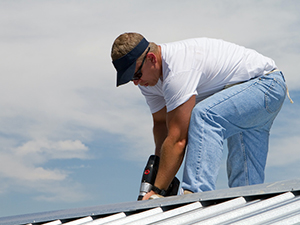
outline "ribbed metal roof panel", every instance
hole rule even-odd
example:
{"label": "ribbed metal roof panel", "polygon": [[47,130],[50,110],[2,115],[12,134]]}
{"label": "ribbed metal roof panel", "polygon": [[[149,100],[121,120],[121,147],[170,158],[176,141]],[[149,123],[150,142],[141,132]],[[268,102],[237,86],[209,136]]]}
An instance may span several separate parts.
{"label": "ribbed metal roof panel", "polygon": [[119,213],[113,215],[98,219],[96,219],[93,221],[88,223],[84,223],[84,225],[99,225],[108,223],[114,221],[124,218],[126,218],[126,214],[123,212]]}
{"label": "ribbed metal roof panel", "polygon": [[0,217],[0,225],[24,224],[42,225],[85,225],[108,224],[112,225],[119,224],[214,224],[295,224],[300,223],[300,179],[296,180],[267,184],[250,186],[207,192],[165,198],[147,201],[143,201],[128,203],[124,203],[112,205],[69,210],[65,210],[1,218]]}
{"label": "ribbed metal roof panel", "polygon": [[253,215],[249,215],[244,219],[238,218],[237,217],[238,221],[232,223],[232,221],[230,224],[238,225],[243,224],[265,224],[272,221],[279,220],[283,217],[287,217],[295,213],[300,213],[300,200],[299,196],[296,198],[294,198],[283,202],[279,204],[276,204],[268,208],[260,210]]}
{"label": "ribbed metal roof panel", "polygon": [[188,213],[182,214],[177,215],[170,219],[166,221],[162,221],[155,224],[158,224],[174,225],[181,224],[189,224],[193,222],[196,222],[202,219],[221,212],[225,212],[240,206],[246,203],[245,198],[241,197],[222,203],[209,207],[201,208]]}
{"label": "ribbed metal roof panel", "polygon": [[156,224],[160,221],[165,221],[176,216],[181,214],[185,214],[191,211],[202,208],[202,206],[200,202],[197,202],[189,204],[183,206],[170,210],[164,212],[151,217],[143,218],[134,222],[135,223],[131,223],[131,225],[141,225],[152,224]]}
{"label": "ribbed metal roof panel", "polygon": [[289,215],[289,216],[285,218],[281,218],[276,221],[272,221],[271,223],[267,223],[264,225],[271,225],[269,224],[275,225],[290,224],[300,224],[300,216],[299,212],[294,215]]}
{"label": "ribbed metal roof panel", "polygon": [[85,224],[91,221],[93,221],[93,218],[90,216],[86,217],[80,219],[76,219],[76,220],[65,223],[62,224],[64,225],[78,225]]}
{"label": "ribbed metal roof panel", "polygon": [[120,219],[116,221],[113,221],[109,223],[105,223],[105,225],[116,225],[131,224],[133,222],[143,218],[147,218],[152,216],[161,214],[163,212],[162,208],[158,207],[159,208],[156,208],[139,213],[128,216],[125,218]]}
{"label": "ribbed metal roof panel", "polygon": [[290,192],[289,192],[264,200],[259,200],[250,202],[244,206],[220,215],[215,217],[210,218],[201,222],[201,224],[221,224],[219,223],[226,224],[232,224],[232,220],[236,219],[238,215],[238,218],[243,218],[243,217],[267,208],[277,204],[279,204],[287,200],[291,199],[295,197],[295,195]]}

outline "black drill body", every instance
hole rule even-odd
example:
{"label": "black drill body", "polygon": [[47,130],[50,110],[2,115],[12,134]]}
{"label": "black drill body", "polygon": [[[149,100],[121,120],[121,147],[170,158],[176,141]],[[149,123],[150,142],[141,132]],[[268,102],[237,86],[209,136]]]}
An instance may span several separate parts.
{"label": "black drill body", "polygon": [[[138,198],[138,200],[142,200],[142,199],[146,194],[147,193],[151,191],[155,181],[159,166],[159,160],[160,160],[159,156],[153,155],[152,154],[149,158],[145,168],[143,174],[141,182],[140,191]],[[166,193],[166,196],[177,195],[180,183],[178,179],[175,176],[174,178],[168,189]]]}

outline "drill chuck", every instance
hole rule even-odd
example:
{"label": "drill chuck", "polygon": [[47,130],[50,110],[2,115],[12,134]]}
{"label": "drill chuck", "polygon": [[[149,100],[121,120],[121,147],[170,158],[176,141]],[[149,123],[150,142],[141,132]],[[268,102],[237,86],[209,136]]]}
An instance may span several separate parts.
{"label": "drill chuck", "polygon": [[142,200],[143,198],[146,194],[146,193],[150,192],[153,186],[153,185],[149,183],[143,182],[142,184],[141,182],[140,192],[138,198],[138,200]]}

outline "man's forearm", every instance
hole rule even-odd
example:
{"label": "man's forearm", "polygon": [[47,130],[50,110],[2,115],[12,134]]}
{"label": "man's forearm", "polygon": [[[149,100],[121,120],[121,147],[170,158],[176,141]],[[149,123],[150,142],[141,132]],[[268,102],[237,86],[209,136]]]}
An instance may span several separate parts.
{"label": "man's forearm", "polygon": [[161,156],[161,149],[164,142],[167,136],[168,132],[167,127],[165,122],[155,122],[153,128],[153,132],[155,144],[155,155],[160,156]]}
{"label": "man's forearm", "polygon": [[186,141],[184,140],[174,142],[171,138],[167,137],[164,142],[161,149],[160,160],[159,168],[157,176],[155,182],[155,186],[161,189],[167,190],[167,189],[175,176],[181,165],[184,157]]}
{"label": "man's forearm", "polygon": [[157,112],[152,114],[153,118],[153,133],[155,145],[156,146],[155,150],[155,154],[158,156],[160,156],[160,151],[163,143],[168,134],[168,130],[166,122],[166,107],[163,107],[162,109]]}
{"label": "man's forearm", "polygon": [[168,113],[166,118],[167,118],[168,135],[164,141],[162,145],[160,156],[160,161],[158,173],[155,182],[155,186],[161,189],[166,190],[179,169],[183,160],[185,152],[185,148],[187,143],[188,131],[189,123],[191,115],[192,110],[195,104],[195,94],[186,102]]}
{"label": "man's forearm", "polygon": [[[166,114],[166,107],[157,113],[153,114],[154,122],[164,122],[165,126],[164,130],[165,138],[160,138],[163,137],[158,135],[161,131],[157,128],[160,126],[154,126],[154,135],[155,141],[157,145],[156,151],[160,158],[159,168],[154,185],[160,189],[166,190],[169,186],[180,167],[184,157],[188,134],[188,128],[192,110],[195,105],[195,94],[189,100]],[[149,199],[150,196],[154,194],[154,191],[151,191],[144,196],[143,200]]]}

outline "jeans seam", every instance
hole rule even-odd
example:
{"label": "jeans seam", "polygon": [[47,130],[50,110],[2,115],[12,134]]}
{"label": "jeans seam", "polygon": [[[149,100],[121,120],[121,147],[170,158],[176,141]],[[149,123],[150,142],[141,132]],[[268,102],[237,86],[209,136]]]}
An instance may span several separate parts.
{"label": "jeans seam", "polygon": [[273,77],[272,82],[269,86],[267,91],[265,93],[265,97],[264,98],[266,109],[269,113],[274,113],[270,110],[269,109],[269,105],[267,99],[268,101],[268,95],[269,97],[270,90],[274,85],[274,79]]}
{"label": "jeans seam", "polygon": [[272,114],[277,112],[281,109],[280,108],[275,111],[270,110],[269,105],[267,99],[270,94],[270,90],[271,88],[275,89],[275,83],[279,85],[280,85],[284,92],[286,92],[286,88],[284,87],[283,86],[276,78],[272,78],[272,82],[269,86],[267,91],[265,93],[265,97],[264,99],[265,103],[265,107],[268,113]]}
{"label": "jeans seam", "polygon": [[282,87],[285,92],[286,90],[286,83],[285,85],[281,85],[283,84],[275,78],[274,77],[274,81]]}
{"label": "jeans seam", "polygon": [[[198,153],[199,152],[197,159],[197,165],[198,165],[196,169],[196,174],[199,178],[200,177],[201,165],[201,157],[203,157],[202,151],[203,149],[202,142],[203,144],[203,135],[204,131],[203,133],[204,127],[204,120],[202,116],[201,114],[200,117],[202,117],[202,121],[201,119],[202,125],[200,126],[202,129],[201,131],[202,135],[199,139],[199,144],[200,142],[199,146],[200,146]],[[203,161],[203,158],[202,159]]]}
{"label": "jeans seam", "polygon": [[247,158],[246,154],[245,145],[243,139],[243,134],[241,131],[240,135],[241,141],[241,146],[244,158],[244,167],[245,183],[247,185],[249,185],[248,172]]}

